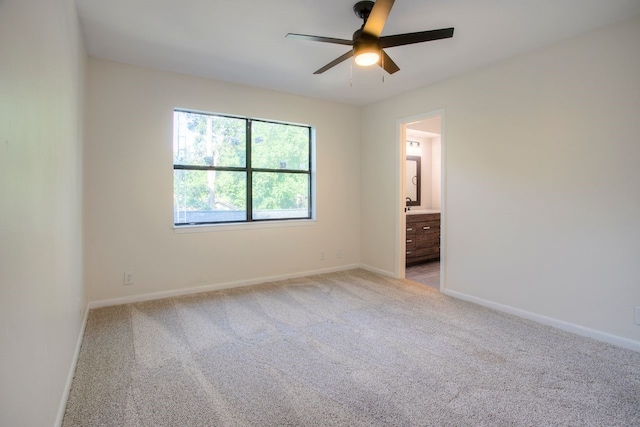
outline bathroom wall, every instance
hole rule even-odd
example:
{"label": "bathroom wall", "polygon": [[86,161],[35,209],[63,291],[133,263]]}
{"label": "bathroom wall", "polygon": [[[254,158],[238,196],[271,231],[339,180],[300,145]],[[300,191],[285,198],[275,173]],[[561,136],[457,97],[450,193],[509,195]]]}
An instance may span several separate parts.
{"label": "bathroom wall", "polygon": [[[406,156],[417,156],[421,157],[421,183],[420,206],[411,206],[411,210],[431,209],[432,201],[432,187],[431,183],[432,165],[432,157],[431,138],[425,136],[421,133],[407,129],[407,137]],[[416,146],[415,142],[420,142],[420,147]],[[408,141],[414,141],[413,145]]]}
{"label": "bathroom wall", "polygon": [[437,210],[441,210],[441,206],[442,164],[442,152],[441,137],[435,137],[431,139],[431,166],[432,164],[431,173],[431,209]]}
{"label": "bathroom wall", "polygon": [[[406,156],[416,155],[421,157],[421,202],[419,206],[411,207],[411,210],[440,210],[441,200],[441,137],[412,129],[407,129],[406,136],[407,134]],[[419,142],[420,146],[412,145],[409,141]]]}

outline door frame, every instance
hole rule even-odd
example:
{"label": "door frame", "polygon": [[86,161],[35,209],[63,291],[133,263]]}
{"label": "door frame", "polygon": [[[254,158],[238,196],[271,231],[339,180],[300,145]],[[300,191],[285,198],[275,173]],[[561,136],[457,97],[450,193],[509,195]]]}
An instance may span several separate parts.
{"label": "door frame", "polygon": [[395,274],[397,278],[404,279],[406,274],[406,216],[405,212],[406,172],[406,128],[407,124],[439,116],[441,129],[441,158],[440,162],[441,188],[441,214],[440,259],[440,291],[446,288],[446,232],[447,228],[446,211],[446,179],[445,158],[446,154],[445,115],[444,108],[402,118],[396,120],[396,175],[397,179],[396,196],[397,205],[396,214],[396,238],[395,249],[396,257]]}

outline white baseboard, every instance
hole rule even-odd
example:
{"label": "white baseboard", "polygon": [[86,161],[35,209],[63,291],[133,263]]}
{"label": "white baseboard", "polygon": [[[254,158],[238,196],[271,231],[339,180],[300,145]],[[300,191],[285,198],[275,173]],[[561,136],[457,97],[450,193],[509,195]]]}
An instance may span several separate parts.
{"label": "white baseboard", "polygon": [[393,272],[391,272],[374,267],[364,264],[360,264],[359,267],[368,271],[382,275],[393,278],[397,279],[399,277]]}
{"label": "white baseboard", "polygon": [[276,281],[302,277],[348,270],[360,267],[358,264],[351,264],[342,266],[287,274],[267,277],[206,285],[196,287],[156,292],[135,295],[110,299],[91,301],[88,305],[89,310],[90,309],[131,303],[148,301],[172,297],[181,296],[213,291],[247,286]]}
{"label": "white baseboard", "polygon": [[530,312],[510,306],[483,299],[453,290],[443,289],[441,292],[451,297],[466,301],[513,315],[557,328],[569,332],[635,351],[640,352],[640,342],[582,326]]}
{"label": "white baseboard", "polygon": [[87,323],[89,311],[88,305],[85,310],[83,320],[77,338],[75,350],[72,359],[63,394],[59,408],[57,417],[55,422],[55,426],[58,427],[62,426],[64,416],[69,395],[71,390],[72,382],[74,377],[79,356],[85,329]]}

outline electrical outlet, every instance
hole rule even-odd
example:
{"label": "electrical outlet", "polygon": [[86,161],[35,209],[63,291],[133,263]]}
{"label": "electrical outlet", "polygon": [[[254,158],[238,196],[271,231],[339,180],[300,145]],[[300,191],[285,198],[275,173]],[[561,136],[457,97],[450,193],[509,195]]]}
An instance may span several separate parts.
{"label": "electrical outlet", "polygon": [[321,251],[320,254],[320,259],[322,260],[326,260],[326,258],[325,251]]}
{"label": "electrical outlet", "polygon": [[124,285],[132,285],[134,282],[134,277],[133,272],[125,272],[124,275]]}
{"label": "electrical outlet", "polygon": [[337,259],[341,259],[343,254],[342,251],[342,249],[337,249],[336,252],[336,257]]}
{"label": "electrical outlet", "polygon": [[640,306],[636,306],[635,309],[635,321],[636,325],[640,325]]}

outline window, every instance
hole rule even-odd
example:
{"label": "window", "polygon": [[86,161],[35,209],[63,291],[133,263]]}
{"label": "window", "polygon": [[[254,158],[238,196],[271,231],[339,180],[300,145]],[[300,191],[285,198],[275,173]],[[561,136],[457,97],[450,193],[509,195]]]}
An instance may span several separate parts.
{"label": "window", "polygon": [[311,126],[298,125],[180,110],[175,110],[173,154],[174,174],[174,222],[176,226],[187,225],[311,218],[312,159]]}

